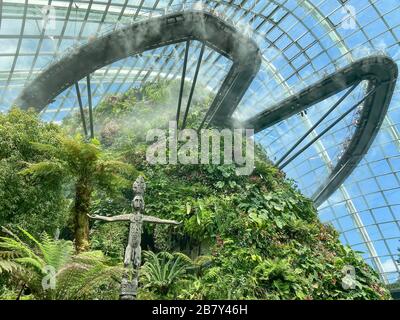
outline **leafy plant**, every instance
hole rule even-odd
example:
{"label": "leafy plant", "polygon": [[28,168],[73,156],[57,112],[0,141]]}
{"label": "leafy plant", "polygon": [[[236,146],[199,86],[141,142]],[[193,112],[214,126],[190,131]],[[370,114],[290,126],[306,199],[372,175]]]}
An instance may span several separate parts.
{"label": "leafy plant", "polygon": [[[74,256],[72,242],[64,240],[53,239],[44,232],[39,240],[23,229],[19,229],[21,237],[6,229],[2,229],[7,235],[0,237],[0,271],[8,273],[15,283],[20,283],[25,291],[27,290],[37,299],[75,299],[96,298],[100,296],[110,296],[110,286],[114,288],[114,299],[119,277],[123,271],[121,266],[110,265],[102,253],[98,251],[86,252]],[[107,290],[101,288],[101,284],[108,286]]]}
{"label": "leafy plant", "polygon": [[21,171],[21,174],[30,175],[39,180],[47,182],[65,180],[73,181],[75,188],[74,204],[72,210],[72,216],[74,228],[75,245],[77,253],[88,250],[89,246],[89,221],[88,216],[90,208],[93,190],[97,187],[110,191],[121,185],[127,185],[127,181],[123,178],[121,174],[133,174],[133,167],[125,163],[107,158],[107,154],[102,151],[95,139],[91,142],[86,142],[80,135],[73,138],[68,138],[63,136],[59,136],[59,145],[57,148],[48,144],[33,143],[37,149],[53,156],[50,160],[30,164],[27,168]]}
{"label": "leafy plant", "polygon": [[189,278],[188,271],[193,263],[190,258],[182,253],[173,253],[163,252],[155,253],[151,251],[143,251],[145,262],[140,271],[141,277],[141,281],[143,284],[143,289],[147,289],[161,296],[167,297],[173,289],[178,287],[181,282]]}
{"label": "leafy plant", "polygon": [[10,225],[28,228],[36,235],[40,234],[44,230],[52,234],[67,222],[69,201],[65,196],[65,188],[57,181],[51,185],[48,181],[43,180],[43,183],[38,183],[28,176],[24,176],[18,173],[26,167],[26,163],[44,161],[49,159],[49,155],[38,151],[31,142],[49,144],[57,148],[58,142],[56,136],[62,133],[60,127],[56,125],[42,122],[33,111],[22,111],[13,107],[7,114],[0,113],[0,225]]}

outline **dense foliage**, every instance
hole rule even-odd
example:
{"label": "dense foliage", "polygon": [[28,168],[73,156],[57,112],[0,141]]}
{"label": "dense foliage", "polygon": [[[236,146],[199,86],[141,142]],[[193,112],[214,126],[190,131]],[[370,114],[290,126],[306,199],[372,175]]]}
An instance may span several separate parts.
{"label": "dense foliage", "polygon": [[95,188],[107,190],[110,193],[118,187],[124,185],[125,179],[119,174],[133,174],[133,168],[125,163],[107,158],[108,155],[102,151],[95,140],[88,142],[78,135],[74,139],[59,135],[57,138],[58,142],[57,148],[49,144],[43,144],[33,143],[39,152],[43,152],[52,158],[43,161],[29,164],[30,165],[20,173],[24,175],[31,175],[35,180],[51,182],[60,184],[65,178],[73,182],[75,193],[71,214],[76,251],[79,252],[86,251],[89,247],[89,220],[88,215],[90,212],[91,198]]}
{"label": "dense foliage", "polygon": [[[146,172],[148,182],[147,205],[148,213],[183,221],[183,227],[166,230],[155,230],[155,248],[171,251],[177,250],[185,252],[194,258],[203,255],[211,255],[213,259],[196,274],[195,279],[176,296],[180,298],[215,299],[221,298],[240,299],[315,299],[380,298],[387,297],[387,293],[380,285],[376,274],[366,265],[358,254],[340,244],[337,233],[330,227],[320,223],[311,202],[294,189],[290,183],[284,180],[281,173],[266,162],[259,161],[251,177],[238,178],[233,171],[223,166],[207,166],[203,168],[176,167],[154,168],[150,167],[140,168]],[[356,269],[356,289],[346,290],[342,288],[343,271],[348,264]]]}
{"label": "dense foliage", "polygon": [[11,299],[20,298],[24,292],[24,298],[47,299],[81,299],[97,297],[108,299],[119,297],[115,293],[118,289],[118,280],[122,273],[122,268],[111,264],[101,251],[94,251],[73,255],[73,246],[71,241],[52,239],[48,234],[43,233],[39,240],[25,230],[19,229],[21,237],[6,229],[2,229],[9,237],[0,237],[0,273],[7,272],[11,275],[10,280],[12,284],[20,286],[18,295],[11,291],[7,292]]}
{"label": "dense foliage", "polygon": [[[144,140],[147,129],[154,127],[167,127],[167,121],[175,116],[174,96],[171,87],[177,85],[160,82],[131,90],[120,96],[110,96],[95,109],[95,125],[97,138],[111,155],[128,164],[145,176],[147,187],[145,196],[146,214],[182,221],[181,226],[145,225],[142,246],[146,250],[141,273],[139,298],[146,299],[369,299],[389,299],[388,291],[381,284],[376,273],[363,261],[360,255],[339,242],[337,233],[330,227],[319,222],[313,203],[299,192],[293,183],[284,178],[284,174],[270,163],[261,149],[257,147],[255,168],[251,176],[236,176],[234,165],[150,165],[145,158],[147,144]],[[85,254],[90,255],[101,250],[107,257],[101,268],[111,277],[118,278],[117,265],[121,264],[128,226],[124,223],[107,224],[97,221],[91,224],[90,238],[92,251]],[[121,184],[119,194],[106,193],[100,188],[94,188],[90,201],[90,213],[110,216],[130,211],[131,191]],[[105,277],[101,285],[92,290],[77,290],[79,281],[60,282],[63,294],[54,294],[51,298],[117,298],[119,289],[112,280]],[[208,106],[210,99],[205,95],[195,100],[188,121],[188,125],[193,125]],[[73,115],[64,121],[64,129],[73,136],[81,131],[78,115]],[[347,289],[342,285],[347,265],[354,267],[356,274],[355,288]],[[3,256],[4,273],[22,263]],[[73,202],[73,194],[65,195],[65,201]],[[79,259],[79,255],[71,255],[71,259]],[[35,294],[34,298],[42,298],[42,294]],[[41,241],[49,241],[45,236]]]}
{"label": "dense foliage", "polygon": [[0,225],[15,224],[28,229],[34,233],[40,233],[46,231],[52,234],[58,228],[66,224],[68,201],[65,195],[66,191],[60,183],[53,183],[50,187],[50,181],[44,180],[37,184],[32,177],[20,175],[21,170],[26,169],[29,163],[42,161],[51,157],[38,152],[32,142],[49,144],[57,148],[58,144],[56,137],[61,131],[57,125],[42,123],[34,112],[23,112],[13,107],[7,114],[0,114]]}

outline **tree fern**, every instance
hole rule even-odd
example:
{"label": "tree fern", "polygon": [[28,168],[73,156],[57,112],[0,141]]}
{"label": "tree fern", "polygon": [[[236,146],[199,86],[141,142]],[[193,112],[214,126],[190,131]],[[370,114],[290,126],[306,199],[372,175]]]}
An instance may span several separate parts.
{"label": "tree fern", "polygon": [[67,179],[74,183],[75,191],[75,195],[74,204],[71,211],[74,225],[74,234],[76,250],[79,253],[89,249],[89,221],[87,215],[89,214],[92,194],[95,189],[103,190],[109,193],[120,189],[129,185],[128,181],[122,175],[134,175],[135,173],[131,165],[115,160],[110,159],[109,155],[101,149],[97,140],[93,139],[89,142],[78,135],[72,138],[60,135],[57,138],[59,142],[59,148],[56,150],[53,146],[44,144],[32,143],[35,148],[48,154],[50,159],[35,163],[29,163],[27,167],[19,172],[20,174],[32,176],[33,179],[38,179],[41,183],[50,184],[59,184]]}

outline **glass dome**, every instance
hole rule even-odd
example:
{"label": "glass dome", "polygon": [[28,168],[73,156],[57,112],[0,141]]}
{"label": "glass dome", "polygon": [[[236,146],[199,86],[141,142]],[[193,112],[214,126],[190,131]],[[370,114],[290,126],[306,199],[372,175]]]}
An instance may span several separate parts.
{"label": "glass dome", "polygon": [[[230,23],[257,43],[262,53],[262,66],[235,111],[235,117],[242,119],[249,118],[360,58],[378,54],[389,56],[398,64],[400,60],[400,2],[396,0],[242,0],[193,2],[169,0],[107,0],[85,1],[5,0],[0,3],[1,22],[0,31],[0,110],[6,111],[24,87],[49,65],[65,57],[75,48],[104,34],[136,21],[170,13],[193,9],[211,12]],[[366,261],[377,270],[386,284],[399,280],[400,268],[398,263],[400,242],[400,84],[397,84],[389,109],[379,132],[368,151],[354,171],[329,199],[318,207],[322,222],[331,223],[341,234],[341,241],[362,252]],[[142,54],[117,61],[97,70],[91,75],[92,97],[94,107],[107,95],[123,92],[132,87],[160,78],[173,79],[181,77],[186,44],[178,43],[147,51]],[[350,113],[336,126],[287,165],[284,169],[288,176],[296,181],[303,193],[310,196],[336,164],[355,128],[355,113]],[[264,147],[272,160],[277,161],[290,148],[291,142],[311,128],[318,120],[346,92],[343,91],[312,106],[305,111],[257,133],[256,138]],[[212,92],[217,92],[229,70],[232,62],[211,48],[205,47],[197,82],[200,88],[206,87]],[[73,85],[63,92],[40,113],[45,121],[60,122],[65,116],[79,108]],[[311,133],[310,140],[330,125],[346,108],[360,100],[365,94],[366,86],[362,82],[340,106]],[[193,40],[188,56],[186,78],[193,79],[202,44]],[[82,93],[86,91],[86,82],[84,78],[78,85]],[[86,96],[82,94],[83,105],[87,103]],[[302,148],[309,139],[297,147]],[[194,94],[201,94],[199,89]]]}

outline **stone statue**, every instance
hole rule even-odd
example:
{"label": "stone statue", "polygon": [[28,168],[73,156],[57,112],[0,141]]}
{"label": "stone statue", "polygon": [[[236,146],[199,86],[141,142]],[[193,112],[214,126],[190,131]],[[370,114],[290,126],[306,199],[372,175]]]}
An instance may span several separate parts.
{"label": "stone statue", "polygon": [[127,214],[110,217],[106,217],[97,215],[89,215],[89,217],[96,220],[100,220],[108,222],[130,221],[130,226],[128,244],[125,251],[124,264],[126,271],[123,277],[121,287],[121,300],[131,300],[135,299],[137,291],[139,271],[141,264],[141,241],[142,227],[144,222],[160,224],[165,224],[180,225],[178,221],[161,219],[153,216],[148,216],[143,214],[145,205],[143,196],[146,188],[146,185],[142,176],[139,176],[133,184],[133,188],[134,197],[132,201],[132,214]]}

